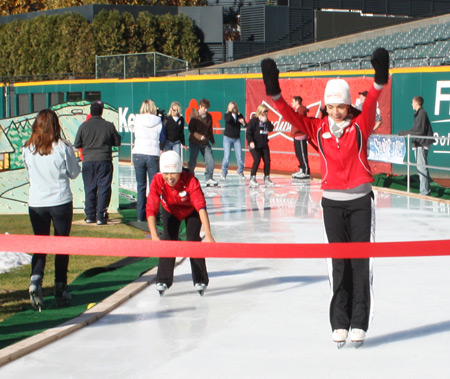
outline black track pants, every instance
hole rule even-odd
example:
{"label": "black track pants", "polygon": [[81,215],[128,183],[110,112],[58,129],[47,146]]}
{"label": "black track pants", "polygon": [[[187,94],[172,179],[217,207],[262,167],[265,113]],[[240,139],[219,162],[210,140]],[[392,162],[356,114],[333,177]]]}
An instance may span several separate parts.
{"label": "black track pants", "polygon": [[[371,260],[366,258],[360,259],[333,259],[329,260],[330,283],[332,292],[330,307],[330,321],[332,330],[339,329],[359,328],[367,331],[372,311],[372,277]],[[348,201],[335,201],[323,198],[322,203],[325,231],[329,242],[370,242],[374,229],[373,192],[363,197]]]}

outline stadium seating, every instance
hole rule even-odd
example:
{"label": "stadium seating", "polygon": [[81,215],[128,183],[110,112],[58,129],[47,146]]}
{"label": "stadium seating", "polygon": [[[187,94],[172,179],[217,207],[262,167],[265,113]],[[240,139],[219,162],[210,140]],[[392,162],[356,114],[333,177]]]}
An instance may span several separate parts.
{"label": "stadium seating", "polygon": [[[293,55],[278,55],[275,59],[281,72],[296,71],[341,70],[371,69],[370,58],[371,54],[376,47],[384,47],[390,52],[391,62],[391,67],[408,67],[437,66],[450,64],[450,22],[446,22],[412,29],[408,31],[403,31],[361,39],[351,43],[343,43],[336,46],[307,51],[303,51]],[[260,72],[260,68],[259,64],[242,64],[238,67],[226,69],[224,73],[251,73]]]}

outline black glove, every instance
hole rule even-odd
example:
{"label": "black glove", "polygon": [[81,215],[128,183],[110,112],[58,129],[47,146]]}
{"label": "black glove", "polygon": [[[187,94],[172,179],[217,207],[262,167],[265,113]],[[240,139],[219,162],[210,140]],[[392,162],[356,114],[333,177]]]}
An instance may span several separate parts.
{"label": "black glove", "polygon": [[275,62],[273,59],[264,59],[261,63],[261,67],[262,73],[267,95],[272,96],[280,94],[281,92],[278,79],[279,71]]}
{"label": "black glove", "polygon": [[383,48],[378,48],[372,53],[371,63],[375,71],[375,75],[374,77],[375,83],[382,85],[388,83],[389,77],[389,54],[387,50]]}

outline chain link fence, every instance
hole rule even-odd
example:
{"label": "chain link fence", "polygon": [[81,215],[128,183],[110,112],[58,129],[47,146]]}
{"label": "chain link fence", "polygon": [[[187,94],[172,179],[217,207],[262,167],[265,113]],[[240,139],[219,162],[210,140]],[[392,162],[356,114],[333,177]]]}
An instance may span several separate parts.
{"label": "chain link fence", "polygon": [[141,78],[165,76],[189,70],[189,62],[156,52],[149,53],[123,54],[119,55],[101,56],[96,56],[96,79],[113,78],[125,79],[134,78]]}

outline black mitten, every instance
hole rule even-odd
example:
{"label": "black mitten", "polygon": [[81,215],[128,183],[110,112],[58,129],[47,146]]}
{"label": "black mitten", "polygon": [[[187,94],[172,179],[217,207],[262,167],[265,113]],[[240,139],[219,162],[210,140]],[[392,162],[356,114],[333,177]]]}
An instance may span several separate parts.
{"label": "black mitten", "polygon": [[375,75],[374,77],[375,83],[382,85],[388,83],[389,77],[389,54],[387,50],[383,48],[378,48],[372,53],[371,63],[375,71]]}
{"label": "black mitten", "polygon": [[266,90],[266,94],[270,96],[274,96],[280,94],[281,92],[278,79],[279,71],[275,62],[273,59],[264,59],[261,63],[261,68],[264,82]]}

